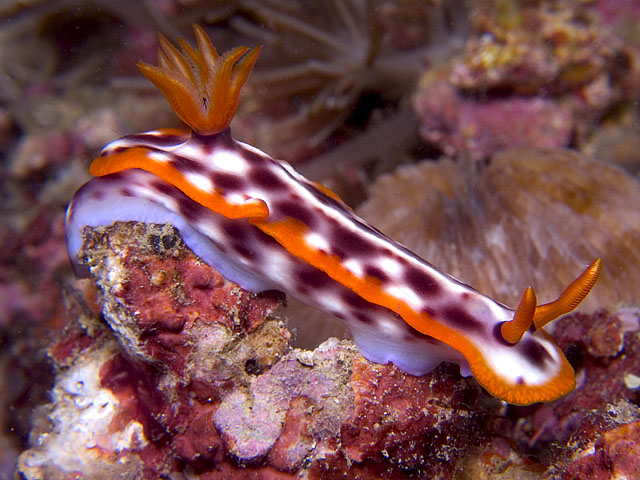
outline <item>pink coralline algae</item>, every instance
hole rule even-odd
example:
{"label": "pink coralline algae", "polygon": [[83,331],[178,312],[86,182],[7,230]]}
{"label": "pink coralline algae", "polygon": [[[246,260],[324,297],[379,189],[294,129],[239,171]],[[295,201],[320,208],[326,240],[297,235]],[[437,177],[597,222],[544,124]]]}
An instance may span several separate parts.
{"label": "pink coralline algae", "polygon": [[48,327],[58,327],[64,323],[64,309],[59,300],[60,292],[59,279],[70,270],[69,263],[64,250],[64,215],[53,208],[44,207],[21,230],[8,224],[0,234],[0,265],[2,269],[0,276],[0,304],[4,305],[0,313],[0,326],[5,327],[22,320],[23,326],[26,319],[35,325],[47,324]]}
{"label": "pink coralline algae", "polygon": [[529,146],[548,147],[558,147],[565,146],[569,143],[573,126],[572,114],[568,109],[550,100],[537,97],[516,96],[506,99],[494,99],[481,101],[465,98],[457,92],[453,86],[444,82],[430,84],[416,100],[414,104],[417,113],[421,120],[420,132],[426,140],[441,146],[445,154],[453,155],[461,151],[469,152],[473,158],[482,158],[505,147]]}
{"label": "pink coralline algae", "polygon": [[628,308],[620,310],[614,314],[602,311],[590,316],[578,313],[565,317],[558,322],[554,335],[560,346],[564,349],[577,372],[578,385],[575,391],[553,403],[541,406],[514,430],[516,437],[528,438],[528,444],[542,457],[556,459],[544,478],[553,479],[572,479],[636,478],[640,468],[638,453],[640,446],[640,409],[637,405],[640,374],[640,310]]}
{"label": "pink coralline algae", "polygon": [[615,427],[605,433],[594,442],[593,447],[594,453],[576,461],[567,467],[563,479],[577,480],[585,478],[596,480],[606,480],[612,478],[626,478],[631,479],[636,478],[640,469],[640,445],[637,440],[640,436],[640,421],[635,421],[631,423]]}
{"label": "pink coralline algae", "polygon": [[599,8],[584,3],[538,2],[522,6],[509,2],[500,5],[490,2],[475,2],[471,14],[472,32],[461,54],[455,56],[448,62],[425,72],[414,99],[414,107],[421,121],[420,131],[424,138],[448,155],[465,153],[477,160],[486,158],[501,149],[515,146],[566,147],[571,141],[579,147],[597,130],[596,125],[615,108],[631,112],[626,105],[633,104],[640,90],[639,51],[629,42],[625,42],[621,32],[607,24],[607,15]]}
{"label": "pink coralline algae", "polygon": [[495,420],[494,435],[479,447],[472,447],[463,464],[464,478],[536,480],[637,479],[640,471],[640,409],[638,405],[638,388],[640,384],[640,311],[636,308],[626,308],[614,313],[603,311],[590,315],[576,313],[558,320],[555,336],[577,372],[578,386],[574,392],[551,403],[520,407],[509,407],[501,418]]}
{"label": "pink coralline algae", "polygon": [[579,382],[576,391],[552,403],[508,408],[482,390],[473,378],[461,378],[455,365],[443,364],[427,376],[413,377],[390,365],[374,364],[364,359],[349,340],[329,339],[313,351],[290,348],[290,334],[281,318],[284,296],[278,292],[249,293],[226,280],[190,252],[172,226],[119,222],[110,227],[86,228],[82,259],[89,268],[104,321],[76,296],[75,317],[48,351],[57,371],[49,402],[36,411],[28,449],[20,455],[19,470],[25,479],[112,478],[284,479],[393,478],[577,479],[627,475],[629,479],[637,469],[640,371],[640,314],[638,309],[570,315],[557,321],[554,336],[576,370]]}
{"label": "pink coralline algae", "polygon": [[[638,391],[637,379],[640,375],[640,339],[637,334],[640,330],[639,310],[635,309],[626,309],[613,314],[604,311],[600,311],[590,316],[578,313],[565,317],[557,323],[554,337],[562,349],[569,352],[570,359],[578,375],[578,386],[574,392],[552,404],[540,408],[532,418],[532,424],[536,432],[536,441],[556,441],[567,433],[561,428],[572,428],[571,422],[575,422],[575,414],[584,415],[609,404],[614,404],[624,401],[633,403],[637,401]],[[552,410],[553,416],[547,416]]]}
{"label": "pink coralline algae", "polygon": [[328,340],[312,352],[289,347],[290,334],[280,317],[284,296],[276,292],[251,294],[230,283],[188,251],[172,226],[123,223],[86,231],[83,257],[95,282],[105,324],[85,307],[48,352],[58,371],[49,404],[38,409],[29,447],[20,457],[19,468],[25,478],[154,478],[178,475],[203,479],[246,478],[342,478],[346,473],[353,478],[450,478],[469,445],[477,445],[488,431],[501,404],[483,391],[472,378],[462,380],[454,367],[445,364],[426,377],[412,377],[389,365],[374,365],[360,356],[350,341]]}

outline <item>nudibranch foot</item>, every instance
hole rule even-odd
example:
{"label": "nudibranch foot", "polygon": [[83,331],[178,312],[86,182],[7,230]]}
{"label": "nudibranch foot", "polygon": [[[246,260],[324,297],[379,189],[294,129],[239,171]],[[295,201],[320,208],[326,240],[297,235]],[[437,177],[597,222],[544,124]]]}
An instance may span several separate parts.
{"label": "nudibranch foot", "polygon": [[489,393],[509,403],[524,404],[552,400],[570,392],[575,387],[574,371],[552,338],[540,327],[576,306],[588,294],[598,278],[601,262],[597,259],[555,302],[537,307],[534,289],[528,287],[516,312],[442,272],[362,220],[331,191],[301,176],[287,163],[232,138],[228,125],[237,106],[239,91],[254,64],[259,50],[239,47],[220,57],[201,27],[195,27],[198,49],[181,40],[183,53],[161,38],[158,68],[142,64],[140,68],[165,95],[178,116],[190,126],[193,132],[154,131],[122,138],[109,144],[91,166],[90,172],[97,176],[77,192],[67,211],[68,246],[71,259],[77,259],[84,225],[105,225],[116,221],[169,222],[179,230],[185,242],[201,259],[244,288],[255,292],[268,289],[279,289],[346,322],[364,356],[376,362],[391,362],[413,375],[423,375],[445,360],[459,363],[464,376],[470,372]]}
{"label": "nudibranch foot", "polygon": [[355,344],[361,354],[371,362],[383,364],[391,363],[405,372],[415,376],[421,376],[429,373],[445,361],[459,364],[460,373],[464,378],[473,374],[465,358],[457,351],[445,343],[436,340],[411,329],[404,337],[400,338],[396,335],[380,335],[379,333],[355,323],[350,325],[350,330]]}

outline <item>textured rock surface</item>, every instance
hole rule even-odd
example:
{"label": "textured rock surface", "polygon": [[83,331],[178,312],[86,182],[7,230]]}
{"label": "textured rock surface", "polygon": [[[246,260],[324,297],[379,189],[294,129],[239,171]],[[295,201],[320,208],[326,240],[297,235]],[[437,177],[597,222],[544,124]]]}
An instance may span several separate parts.
{"label": "textured rock surface", "polygon": [[225,280],[186,249],[176,230],[167,225],[123,224],[86,231],[84,257],[92,272],[104,321],[85,305],[48,351],[57,372],[50,403],[37,410],[29,448],[20,455],[19,470],[26,479],[111,478],[292,479],[376,478],[549,479],[632,477],[637,468],[640,370],[640,310],[634,309],[567,316],[557,321],[555,337],[578,372],[578,388],[572,394],[548,404],[506,408],[480,388],[473,378],[461,379],[454,365],[444,364],[425,377],[412,377],[390,365],[375,365],[362,358],[350,341],[328,340],[313,351],[293,349],[288,344],[290,335],[280,317],[284,297],[277,293],[250,294]]}
{"label": "textured rock surface", "polygon": [[606,479],[639,479],[638,450],[640,446],[639,426],[640,422],[639,385],[634,379],[640,378],[640,357],[639,346],[640,318],[638,309],[623,309],[614,314],[601,311],[593,315],[575,314],[558,320],[555,335],[577,372],[578,386],[574,392],[554,402],[526,407],[509,407],[502,418],[496,423],[495,436],[479,447],[473,448],[465,458],[458,478],[490,480],[540,479],[551,480]]}
{"label": "textured rock surface", "polygon": [[578,313],[561,319],[556,326],[554,337],[567,354],[577,373],[578,386],[574,392],[552,403],[538,406],[534,412],[520,411],[528,417],[513,431],[516,438],[528,438],[527,443],[545,463],[552,465],[545,477],[550,479],[607,478],[637,478],[638,457],[634,455],[640,446],[640,437],[636,434],[640,417],[640,392],[634,379],[640,378],[640,311],[636,309],[623,309],[614,314],[602,311],[590,316]]}

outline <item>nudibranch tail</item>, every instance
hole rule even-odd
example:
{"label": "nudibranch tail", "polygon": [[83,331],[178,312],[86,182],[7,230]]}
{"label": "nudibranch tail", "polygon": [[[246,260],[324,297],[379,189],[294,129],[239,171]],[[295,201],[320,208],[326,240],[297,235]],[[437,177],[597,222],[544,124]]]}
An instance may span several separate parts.
{"label": "nudibranch tail", "polygon": [[536,309],[537,304],[537,300],[535,292],[533,288],[529,286],[523,293],[521,300],[512,320],[502,324],[501,329],[501,333],[506,342],[514,344],[519,341],[527,330],[531,327]]}
{"label": "nudibranch tail", "polygon": [[247,79],[258,57],[261,48],[236,47],[220,57],[215,49],[210,39],[200,26],[194,24],[194,29],[197,40],[198,50],[194,49],[181,39],[180,43],[184,53],[180,52],[168,41],[163,36],[159,37],[160,48],[158,55],[158,67],[139,61],[138,66],[142,72],[164,95],[177,116],[197,133],[204,135],[211,135],[227,129],[237,109],[240,91]]}
{"label": "nudibranch tail", "polygon": [[536,308],[533,323],[536,329],[539,329],[553,320],[574,310],[589,293],[599,278],[602,268],[602,261],[600,257],[589,265],[585,271],[564,290],[557,300],[546,304],[540,305]]}

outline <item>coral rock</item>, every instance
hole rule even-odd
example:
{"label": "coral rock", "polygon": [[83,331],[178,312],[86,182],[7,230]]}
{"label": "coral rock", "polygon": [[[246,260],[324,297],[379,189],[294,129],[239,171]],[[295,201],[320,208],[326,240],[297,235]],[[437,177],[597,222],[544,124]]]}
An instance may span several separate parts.
{"label": "coral rock", "polygon": [[[245,361],[252,359],[267,365],[277,357],[287,345],[288,332],[262,324],[267,316],[278,308],[281,297],[268,294],[257,296],[245,292],[200,261],[185,247],[176,230],[170,226],[151,226],[143,224],[121,224],[117,227],[94,230],[87,238],[87,262],[104,294],[103,314],[111,327],[132,356],[148,361],[161,361],[175,375],[193,378],[204,372],[213,372],[220,379],[233,375],[224,364],[234,363],[228,356],[242,356]],[[250,339],[240,346],[234,338],[234,333],[250,333],[261,326],[267,336],[272,335],[270,348],[257,352]],[[140,243],[131,243],[132,237],[141,239]],[[205,377],[208,381],[213,373],[206,373]],[[216,358],[224,350],[226,355]]]}
{"label": "coral rock", "polygon": [[288,344],[290,336],[279,317],[283,296],[275,293],[252,294],[227,281],[187,250],[174,227],[120,222],[112,226],[85,230],[83,257],[100,292],[104,323],[82,314],[68,326],[50,352],[58,371],[51,403],[39,409],[30,448],[21,454],[19,468],[25,478],[154,478],[178,474],[207,480],[233,478],[339,478],[347,472],[355,478],[405,478],[408,474],[448,479],[466,453],[466,446],[478,444],[492,426],[501,403],[484,392],[473,379],[461,379],[453,365],[444,365],[420,379],[403,373],[391,365],[375,365],[361,357],[351,342],[329,339],[313,351],[291,349]]}
{"label": "coral rock", "polygon": [[612,314],[603,310],[591,315],[578,313],[567,316],[558,321],[554,336],[577,372],[578,386],[574,392],[552,403],[537,406],[533,412],[526,409],[514,408],[513,414],[522,413],[523,417],[514,430],[514,437],[528,437],[529,448],[550,466],[545,478],[555,479],[600,478],[616,478],[615,473],[629,471],[637,465],[637,457],[632,453],[638,450],[640,435],[626,437],[627,445],[622,439],[624,435],[637,432],[640,415],[637,386],[628,383],[629,378],[640,375],[640,314],[638,309],[624,309]]}
{"label": "coral rock", "polygon": [[471,382],[467,385],[462,382],[455,384],[450,381],[450,376],[455,375],[455,367],[441,367],[434,371],[429,382],[409,375],[389,365],[373,365],[361,359],[354,361],[352,384],[355,394],[354,411],[342,431],[342,444],[348,459],[358,462],[365,460],[381,462],[383,457],[407,472],[436,475],[444,475],[453,471],[456,460],[461,457],[468,445],[465,437],[443,437],[442,433],[451,430],[454,424],[477,439],[481,438],[483,430],[481,418],[489,419],[497,405],[489,399],[484,405],[473,400],[482,397]]}

